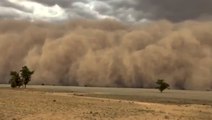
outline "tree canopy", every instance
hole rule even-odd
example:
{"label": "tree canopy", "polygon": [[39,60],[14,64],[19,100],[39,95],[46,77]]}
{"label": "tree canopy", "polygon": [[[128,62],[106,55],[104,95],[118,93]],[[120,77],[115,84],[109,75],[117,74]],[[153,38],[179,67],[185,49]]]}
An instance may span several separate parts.
{"label": "tree canopy", "polygon": [[156,88],[159,89],[160,92],[162,93],[165,89],[169,88],[170,85],[163,80],[164,79],[160,79],[156,82],[157,86]]}
{"label": "tree canopy", "polygon": [[31,77],[34,72],[35,71],[30,71],[28,67],[26,66],[22,67],[22,69],[20,71],[21,78],[26,89],[26,85],[31,81]]}

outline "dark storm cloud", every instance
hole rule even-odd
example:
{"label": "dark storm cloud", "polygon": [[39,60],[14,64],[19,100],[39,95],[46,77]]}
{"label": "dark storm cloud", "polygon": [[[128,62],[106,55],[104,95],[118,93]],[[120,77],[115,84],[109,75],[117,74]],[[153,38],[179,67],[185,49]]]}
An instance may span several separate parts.
{"label": "dark storm cloud", "polygon": [[210,0],[140,0],[135,8],[137,12],[138,11],[143,11],[152,15],[147,17],[149,17],[153,19],[167,19],[173,21],[181,21],[191,19],[195,19],[207,16],[211,16],[212,14],[212,1]]}
{"label": "dark storm cloud", "polygon": [[[204,18],[208,18],[212,16],[212,0],[30,0],[21,0],[23,1],[15,0],[0,0],[0,6],[1,10],[0,13],[0,17],[3,18],[29,19],[34,20],[46,20],[50,21],[53,20],[75,19],[79,18],[98,19],[111,18],[123,21],[134,22],[143,21],[147,19],[152,20],[166,19],[172,21],[182,21],[186,20]],[[38,13],[42,9],[46,10],[46,14],[39,15],[33,13]],[[33,6],[33,10],[26,7],[30,5]],[[56,11],[58,15],[54,16]]]}
{"label": "dark storm cloud", "polygon": [[73,2],[80,1],[86,1],[84,0],[31,0],[37,2],[51,6],[55,5],[56,4],[57,4],[62,7],[65,8],[66,8],[70,7]]}
{"label": "dark storm cloud", "polygon": [[[138,21],[144,19],[154,19],[152,20],[159,19],[167,19],[173,21],[180,21],[192,19],[196,19],[198,18],[212,16],[212,1],[210,0],[158,0],[105,0],[97,0],[98,4],[95,8],[95,10],[96,10],[102,14],[115,17],[122,20],[126,20],[128,21],[131,19],[135,19],[135,21]],[[83,0],[80,2],[86,3],[90,3],[88,2],[93,0],[91,0]],[[73,3],[77,1],[72,1],[72,3]]]}

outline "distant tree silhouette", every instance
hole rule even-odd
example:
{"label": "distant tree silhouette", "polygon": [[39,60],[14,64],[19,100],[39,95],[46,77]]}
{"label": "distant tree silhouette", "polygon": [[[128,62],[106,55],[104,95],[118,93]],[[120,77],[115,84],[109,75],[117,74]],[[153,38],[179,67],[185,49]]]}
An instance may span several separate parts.
{"label": "distant tree silhouette", "polygon": [[156,83],[158,86],[155,88],[160,89],[158,90],[162,93],[165,89],[169,88],[170,85],[167,83],[163,81],[165,80],[159,79]]}
{"label": "distant tree silhouette", "polygon": [[26,87],[26,85],[31,81],[31,77],[34,73],[34,71],[30,71],[27,66],[26,66],[22,67],[22,69],[20,71],[21,78],[23,82],[25,89]]}

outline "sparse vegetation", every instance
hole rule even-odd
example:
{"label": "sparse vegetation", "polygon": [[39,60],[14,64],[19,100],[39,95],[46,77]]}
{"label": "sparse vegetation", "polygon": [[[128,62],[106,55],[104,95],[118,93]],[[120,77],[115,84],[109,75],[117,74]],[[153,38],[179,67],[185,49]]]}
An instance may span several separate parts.
{"label": "sparse vegetation", "polygon": [[165,89],[169,88],[170,85],[163,80],[164,79],[159,79],[156,83],[158,86],[155,88],[160,89],[158,90],[162,93]]}
{"label": "sparse vegetation", "polygon": [[24,66],[20,71],[20,73],[19,73],[16,71],[12,71],[10,72],[11,78],[9,81],[9,84],[10,82],[12,88],[14,88],[19,87],[19,88],[24,85],[26,89],[26,85],[31,81],[31,76],[33,75],[34,71],[30,71],[27,66]]}

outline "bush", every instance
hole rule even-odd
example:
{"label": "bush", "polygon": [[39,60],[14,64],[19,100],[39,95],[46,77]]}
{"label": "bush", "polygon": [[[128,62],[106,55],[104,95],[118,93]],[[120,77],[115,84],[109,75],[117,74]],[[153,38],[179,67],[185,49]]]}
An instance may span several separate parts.
{"label": "bush", "polygon": [[12,71],[10,72],[11,78],[9,82],[10,83],[12,88],[14,88],[22,86],[23,84],[22,80],[20,78],[19,73],[15,71]]}
{"label": "bush", "polygon": [[17,86],[16,81],[11,79],[10,82],[11,88],[16,88]]}

